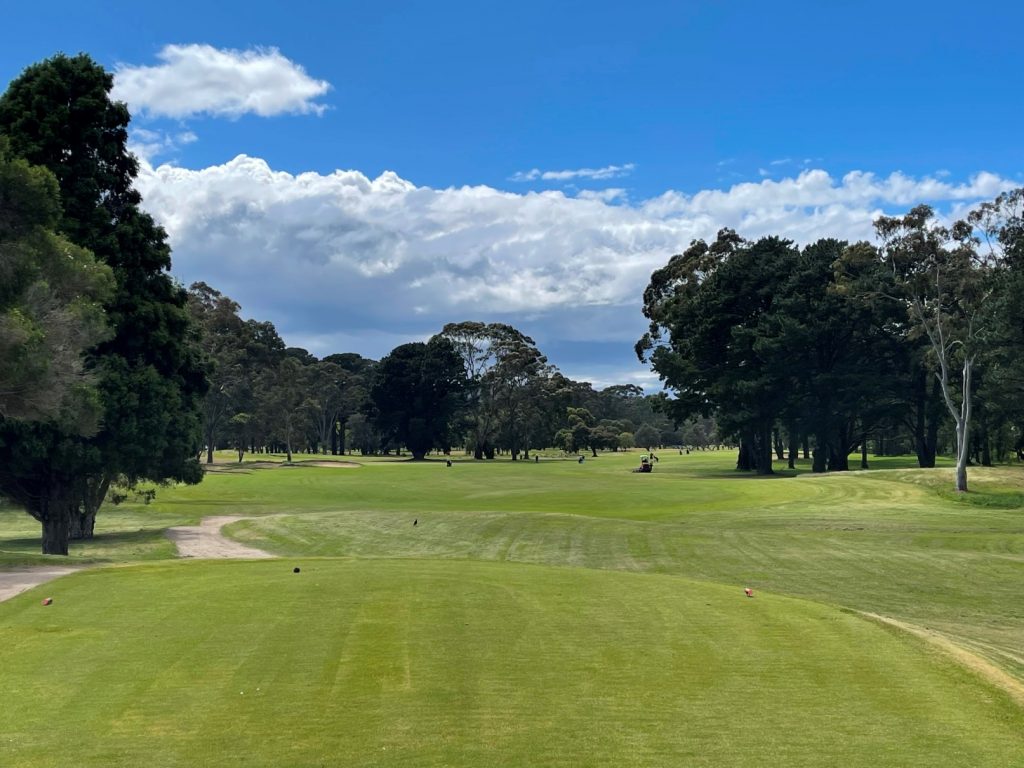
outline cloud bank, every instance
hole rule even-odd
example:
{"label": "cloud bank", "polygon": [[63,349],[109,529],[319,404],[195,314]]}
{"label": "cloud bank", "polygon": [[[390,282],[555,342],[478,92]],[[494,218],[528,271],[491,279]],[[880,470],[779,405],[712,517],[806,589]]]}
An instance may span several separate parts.
{"label": "cloud bank", "polygon": [[112,97],[126,102],[134,113],[152,117],[167,117],[179,119],[202,115],[236,118],[248,113],[264,117],[290,113],[322,113],[326,107],[316,101],[330,89],[330,83],[310,77],[301,66],[286,58],[275,48],[257,48],[246,50],[216,49],[208,44],[167,45],[156,55],[161,63],[155,66],[120,65],[116,67]]}
{"label": "cloud bank", "polygon": [[[534,336],[556,364],[572,375],[575,370],[561,364],[555,350],[586,342],[607,351],[607,363],[626,371],[631,364],[631,345],[642,331],[641,296],[651,273],[696,238],[713,238],[720,227],[732,227],[747,239],[775,233],[806,244],[824,236],[870,240],[874,218],[926,201],[945,211],[991,197],[1016,184],[992,173],[980,173],[958,184],[947,179],[852,172],[838,179],[822,170],[807,170],[796,176],[686,194],[675,190],[636,204],[609,203],[617,194],[570,197],[559,191],[513,193],[483,186],[436,189],[416,185],[389,171],[372,180],[357,171],[292,174],[274,170],[263,160],[242,155],[224,164],[197,170],[144,163],[137,183],[147,207],[168,230],[174,251],[175,273],[186,283],[201,278],[240,302],[248,315],[273,321],[291,343],[306,346],[317,354],[353,350],[379,357],[400,341],[429,335],[446,322],[466,319],[505,320]],[[608,372],[594,378],[615,380]]]}

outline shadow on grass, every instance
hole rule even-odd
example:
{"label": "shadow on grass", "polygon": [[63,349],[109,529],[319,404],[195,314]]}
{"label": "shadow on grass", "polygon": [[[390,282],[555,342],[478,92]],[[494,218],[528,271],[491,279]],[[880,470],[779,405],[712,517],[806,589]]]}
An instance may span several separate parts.
{"label": "shadow on grass", "polygon": [[970,490],[966,493],[961,493],[948,489],[938,490],[939,496],[956,503],[992,509],[1003,509],[1008,510],[1024,508],[1024,493],[1015,491],[1003,492]]}
{"label": "shadow on grass", "polygon": [[59,559],[71,564],[118,562],[124,560],[127,553],[137,557],[140,549],[148,549],[156,553],[171,546],[165,535],[163,528],[97,532],[92,539],[69,541],[69,553],[66,560],[61,555],[41,555],[41,538],[37,536],[24,538],[0,539],[0,567],[42,564],[53,564]]}

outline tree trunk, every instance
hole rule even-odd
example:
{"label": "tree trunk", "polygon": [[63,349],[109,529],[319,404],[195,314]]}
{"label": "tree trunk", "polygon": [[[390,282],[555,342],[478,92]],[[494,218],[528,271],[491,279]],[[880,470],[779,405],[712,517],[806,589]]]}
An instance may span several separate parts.
{"label": "tree trunk", "polygon": [[816,447],[813,453],[812,472],[817,473],[824,473],[827,468],[827,462],[829,451],[829,445],[823,431],[818,431],[815,436]]}
{"label": "tree trunk", "polygon": [[795,463],[798,450],[798,438],[793,427],[788,428],[789,445],[788,456],[788,469],[795,469]]}
{"label": "tree trunk", "polygon": [[829,454],[829,471],[849,471],[849,459],[844,442],[841,448],[837,449],[833,447]]}
{"label": "tree trunk", "polygon": [[739,471],[748,471],[754,468],[754,461],[752,455],[751,447],[752,441],[748,434],[740,437],[736,469]]}
{"label": "tree trunk", "polygon": [[981,462],[982,466],[991,467],[992,463],[991,442],[988,427],[987,419],[983,416],[980,420],[979,439],[981,451]]}
{"label": "tree trunk", "polygon": [[772,435],[776,454],[778,461],[786,460],[785,449],[781,436],[781,433],[779,429],[775,429]]}
{"label": "tree trunk", "polygon": [[68,555],[69,533],[69,517],[66,511],[52,510],[45,515],[41,521],[42,529],[42,555]]}
{"label": "tree trunk", "polygon": [[861,464],[860,468],[866,471],[869,467],[868,462],[868,447],[867,434],[861,436]]}
{"label": "tree trunk", "polygon": [[207,443],[207,453],[206,464],[213,464],[214,462],[213,451],[213,447],[212,443]]}
{"label": "tree trunk", "polygon": [[51,481],[51,487],[41,502],[40,508],[31,513],[42,525],[42,555],[68,555],[70,517],[73,512],[77,513],[77,499],[75,493],[60,483]]}
{"label": "tree trunk", "polygon": [[105,499],[113,478],[105,473],[97,477],[91,477],[85,481],[81,502],[81,508],[71,508],[69,515],[69,537],[73,540],[81,540],[92,539],[94,535],[95,523],[98,511]]}
{"label": "tree trunk", "polygon": [[773,460],[772,430],[770,426],[766,426],[759,430],[755,444],[755,467],[757,475],[769,475],[773,474],[772,458]]}

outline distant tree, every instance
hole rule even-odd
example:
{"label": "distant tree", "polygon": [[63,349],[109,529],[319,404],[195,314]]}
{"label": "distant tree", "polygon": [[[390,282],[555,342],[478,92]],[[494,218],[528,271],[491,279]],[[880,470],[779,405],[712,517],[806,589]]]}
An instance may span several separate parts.
{"label": "distant tree", "polygon": [[287,463],[293,461],[293,445],[308,422],[311,409],[309,397],[309,387],[311,367],[303,364],[297,356],[285,356],[278,365],[264,376],[257,389],[261,407],[267,415],[272,432],[285,447]]}
{"label": "distant tree", "polygon": [[310,366],[309,389],[308,397],[311,408],[311,415],[320,452],[325,453],[329,450],[333,434],[345,409],[349,375],[346,371],[336,364],[328,362],[317,362]]}
{"label": "distant tree", "polygon": [[493,458],[495,445],[500,432],[504,431],[507,440],[515,444],[517,454],[522,436],[521,407],[534,379],[547,373],[547,360],[537,349],[533,340],[508,324],[467,321],[445,325],[440,335],[450,341],[463,363],[467,384],[466,405],[471,445],[475,459]]}
{"label": "distant tree", "polygon": [[355,353],[339,353],[326,356],[322,362],[336,364],[345,373],[345,381],[340,408],[338,412],[336,429],[331,441],[331,454],[344,454],[346,449],[347,429],[347,420],[368,407],[369,389],[377,362]]}
{"label": "distant tree", "polygon": [[655,428],[648,424],[642,424],[636,431],[633,437],[633,441],[636,446],[648,449],[659,446],[660,440],[660,433]]}
{"label": "distant tree", "polygon": [[194,322],[200,331],[200,345],[205,355],[210,386],[203,402],[203,436],[206,447],[206,462],[211,465],[221,432],[242,406],[242,400],[249,386],[246,369],[246,358],[249,342],[246,325],[239,314],[240,305],[203,282],[196,282],[190,286],[188,294],[188,307]]}
{"label": "distant tree", "polygon": [[357,449],[364,455],[375,453],[380,444],[380,435],[375,429],[373,423],[365,414],[355,413],[347,419],[347,439],[352,446]]}
{"label": "distant tree", "polygon": [[377,412],[377,424],[383,434],[406,446],[415,460],[422,460],[431,448],[447,440],[452,416],[461,405],[461,397],[467,385],[462,359],[449,339],[439,335],[432,338],[426,343],[412,343],[399,346],[380,361],[369,396]]}

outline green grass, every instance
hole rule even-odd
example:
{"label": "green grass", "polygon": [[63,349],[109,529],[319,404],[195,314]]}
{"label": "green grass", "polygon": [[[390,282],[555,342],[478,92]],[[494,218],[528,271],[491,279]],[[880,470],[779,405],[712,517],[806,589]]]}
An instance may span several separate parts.
{"label": "green grass", "polygon": [[34,599],[0,605],[5,705],[0,712],[0,764],[7,766],[314,766],[580,766],[782,766],[1006,766],[1021,755],[1021,713],[1009,700],[920,643],[830,606],[765,594],[748,601],[738,589],[666,576],[481,562],[292,560],[284,562],[168,564],[92,571],[49,585],[55,604],[43,610]]}
{"label": "green grass", "polygon": [[[229,536],[284,556],[283,562],[219,563],[156,562],[82,572],[0,605],[4,707],[0,709],[0,765],[65,765],[70,750],[82,766],[101,765],[1005,765],[1024,764],[1024,709],[998,688],[917,638],[863,618],[858,611],[882,614],[929,630],[1024,680],[1024,469],[971,469],[969,495],[951,494],[952,470],[917,471],[908,459],[871,460],[881,470],[813,477],[802,465],[787,477],[761,478],[733,473],[734,453],[663,453],[653,475],[631,474],[637,452],[585,461],[413,463],[394,459],[358,459],[358,469],[221,464],[199,487],[160,488],[152,505],[128,504],[102,511],[95,541],[73,545],[71,561],[119,564],[165,560],[173,555],[162,530],[216,513],[255,516],[228,527]],[[38,528],[24,513],[0,509],[0,565],[38,560]],[[40,730],[44,710],[63,726]],[[49,609],[37,604],[44,592],[58,598]]]}

